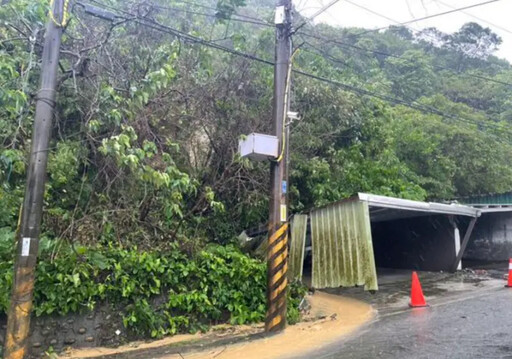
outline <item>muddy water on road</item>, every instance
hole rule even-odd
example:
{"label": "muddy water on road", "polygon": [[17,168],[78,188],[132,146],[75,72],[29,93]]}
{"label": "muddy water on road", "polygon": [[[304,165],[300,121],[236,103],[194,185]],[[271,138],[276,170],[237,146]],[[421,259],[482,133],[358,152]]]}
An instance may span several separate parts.
{"label": "muddy water on road", "polygon": [[325,318],[318,321],[301,323],[287,328],[284,333],[278,335],[249,342],[216,348],[201,352],[171,355],[164,358],[168,359],[207,359],[214,358],[218,359],[235,358],[243,359],[280,358],[292,357],[319,348],[336,340],[354,331],[374,317],[375,313],[371,306],[363,302],[353,299],[318,292],[308,298],[312,308],[312,316]]}
{"label": "muddy water on road", "polygon": [[[239,359],[282,358],[297,356],[319,348],[334,342],[353,332],[373,318],[376,313],[372,306],[359,300],[325,293],[317,291],[314,295],[306,297],[311,306],[311,310],[305,321],[287,328],[283,333],[270,337],[249,340],[235,344],[218,346],[197,351],[180,352],[176,345],[202,342],[208,345],[208,335],[178,335],[147,343],[134,343],[120,348],[95,348],[75,350],[60,357],[64,358],[99,358],[113,355],[120,358],[150,358],[154,357],[170,359],[207,359],[214,358],[218,359],[235,358]],[[232,328],[236,331],[244,332],[259,336],[263,331],[262,326],[254,327],[241,326]],[[179,354],[164,354],[168,350]]]}

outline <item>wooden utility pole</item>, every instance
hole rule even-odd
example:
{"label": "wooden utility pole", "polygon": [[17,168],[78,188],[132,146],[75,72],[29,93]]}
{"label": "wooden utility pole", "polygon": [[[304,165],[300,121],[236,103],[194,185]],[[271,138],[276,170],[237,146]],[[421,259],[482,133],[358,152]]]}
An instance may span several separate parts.
{"label": "wooden utility pole", "polygon": [[288,226],[287,221],[287,192],[288,188],[287,177],[287,139],[285,127],[286,116],[288,111],[287,84],[291,53],[291,0],[276,0],[276,37],[275,52],[273,120],[274,119],[274,132],[279,140],[279,157],[271,163],[271,188],[268,251],[267,294],[267,300],[268,306],[265,326],[266,332],[275,332],[284,329],[286,325],[287,267]]}
{"label": "wooden utility pole", "polygon": [[21,359],[27,356],[28,339],[33,296],[42,212],[43,198],[45,187],[48,153],[56,95],[56,85],[62,29],[66,21],[66,8],[69,0],[54,0],[47,24],[42,59],[40,90],[37,92],[35,116],[24,200],[22,209],[20,229],[18,235],[17,254],[14,270],[14,280],[12,292],[5,339],[4,359]]}

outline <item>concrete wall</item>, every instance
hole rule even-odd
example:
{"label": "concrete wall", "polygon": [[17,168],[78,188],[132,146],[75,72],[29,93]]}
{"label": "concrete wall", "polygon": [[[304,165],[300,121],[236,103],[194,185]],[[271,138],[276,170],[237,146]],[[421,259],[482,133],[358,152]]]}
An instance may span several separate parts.
{"label": "concrete wall", "polygon": [[[377,267],[388,268],[396,268],[422,270],[449,270],[455,259],[455,249],[454,230],[447,216],[426,216],[381,222],[372,223],[372,233],[374,250]],[[465,222],[459,226],[462,237],[467,226]]]}
{"label": "concrete wall", "polygon": [[483,261],[505,261],[512,257],[512,213],[488,213],[482,215],[477,221],[463,258],[467,259]]}
{"label": "concrete wall", "polygon": [[[63,317],[55,316],[50,316],[32,317],[29,341],[29,358],[39,358],[44,357],[44,353],[51,347],[55,352],[59,352],[68,347],[78,348],[83,347],[108,346],[117,346],[122,343],[128,341],[128,337],[120,316],[107,305],[102,305],[92,312],[81,314],[71,314]],[[6,324],[6,316],[0,316],[0,346],[3,346]]]}

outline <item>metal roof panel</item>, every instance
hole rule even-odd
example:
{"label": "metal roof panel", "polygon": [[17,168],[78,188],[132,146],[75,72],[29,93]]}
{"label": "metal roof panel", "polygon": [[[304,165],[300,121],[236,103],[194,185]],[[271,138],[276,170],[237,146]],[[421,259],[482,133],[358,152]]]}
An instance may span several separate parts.
{"label": "metal roof panel", "polygon": [[[418,216],[432,214],[446,214],[476,217],[480,217],[480,210],[472,207],[458,204],[446,204],[430,202],[425,202],[417,201],[364,193],[358,193],[358,200],[367,202],[370,207],[387,208],[402,211],[411,211],[416,212]],[[403,218],[414,216],[410,213],[403,213]],[[398,212],[394,218],[401,218]]]}

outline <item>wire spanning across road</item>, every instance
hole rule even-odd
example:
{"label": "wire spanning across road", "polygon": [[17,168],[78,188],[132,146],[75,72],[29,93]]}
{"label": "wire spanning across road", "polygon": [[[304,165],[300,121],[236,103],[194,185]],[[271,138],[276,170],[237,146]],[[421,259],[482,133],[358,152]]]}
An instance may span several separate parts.
{"label": "wire spanning across road", "polygon": [[[350,92],[379,99],[383,101],[397,105],[401,105],[421,112],[440,116],[444,118],[471,125],[475,125],[479,128],[491,128],[506,134],[512,136],[512,131],[506,130],[499,123],[491,122],[484,122],[452,114],[434,107],[420,103],[416,101],[410,101],[379,93],[314,74],[297,69],[291,70],[299,75],[332,85]],[[126,15],[134,16],[133,14],[109,5],[109,9],[124,13],[124,15],[116,14],[116,17],[126,20],[134,21],[143,26],[172,35],[187,42],[198,44],[205,46],[253,61],[267,65],[274,66],[274,62],[257,56],[233,49],[199,37],[185,33],[172,27],[162,24],[152,19],[148,19],[143,17],[127,17]],[[103,4],[96,0],[91,0],[98,4]]]}

